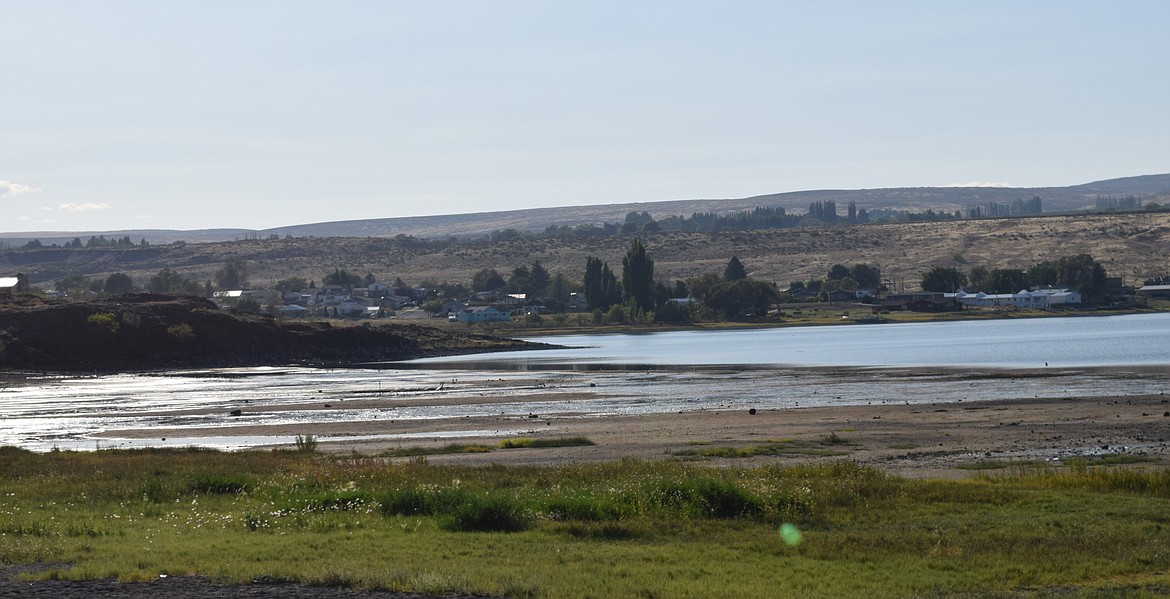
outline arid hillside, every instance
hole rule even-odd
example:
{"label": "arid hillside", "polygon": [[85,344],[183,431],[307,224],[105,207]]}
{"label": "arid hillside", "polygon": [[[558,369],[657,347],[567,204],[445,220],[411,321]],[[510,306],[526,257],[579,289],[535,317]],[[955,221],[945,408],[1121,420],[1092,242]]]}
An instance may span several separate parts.
{"label": "arid hillside", "polygon": [[[853,226],[834,226],[719,233],[663,233],[642,235],[660,278],[670,280],[721,271],[731,255],[739,256],[751,276],[784,284],[791,280],[822,277],[833,264],[871,263],[879,265],[885,277],[912,290],[922,273],[934,266],[1024,268],[1038,261],[1080,253],[1091,253],[1114,276],[1122,276],[1129,285],[1149,277],[1170,274],[1170,213],[1082,215]],[[32,284],[51,289],[55,280],[72,274],[101,279],[115,272],[126,272],[140,285],[164,267],[200,282],[211,279],[227,258],[244,259],[252,286],[263,286],[292,275],[318,280],[338,267],[359,274],[371,273],[381,282],[400,277],[407,283],[469,282],[476,270],[494,268],[505,274],[513,268],[540,260],[549,271],[580,280],[587,255],[600,256],[620,273],[621,259],[631,238],[628,234],[586,238],[466,242],[432,241],[409,238],[300,238],[105,249],[64,249],[8,250],[0,253],[0,273],[26,272]]]}

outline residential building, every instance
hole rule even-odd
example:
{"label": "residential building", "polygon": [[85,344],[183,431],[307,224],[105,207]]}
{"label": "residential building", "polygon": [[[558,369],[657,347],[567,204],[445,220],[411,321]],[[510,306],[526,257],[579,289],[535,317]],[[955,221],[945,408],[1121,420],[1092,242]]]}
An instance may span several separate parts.
{"label": "residential building", "polygon": [[467,308],[457,313],[456,319],[460,322],[469,323],[500,321],[507,321],[512,318],[508,312],[499,310],[492,306],[480,306]]}

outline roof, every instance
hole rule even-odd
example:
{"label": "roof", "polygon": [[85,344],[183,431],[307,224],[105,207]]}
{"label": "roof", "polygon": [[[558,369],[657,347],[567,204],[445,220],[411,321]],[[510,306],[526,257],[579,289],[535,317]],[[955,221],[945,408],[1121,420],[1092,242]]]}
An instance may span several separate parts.
{"label": "roof", "polygon": [[0,288],[14,288],[18,286],[20,281],[19,277],[0,277]]}

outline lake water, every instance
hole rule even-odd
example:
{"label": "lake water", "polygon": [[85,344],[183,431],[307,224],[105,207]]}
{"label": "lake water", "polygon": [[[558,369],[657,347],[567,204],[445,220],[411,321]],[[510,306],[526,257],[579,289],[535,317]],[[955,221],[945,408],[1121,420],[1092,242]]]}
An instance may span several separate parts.
{"label": "lake water", "polygon": [[533,339],[574,348],[468,357],[456,356],[416,361],[422,365],[475,364],[481,367],[585,367],[602,364],[654,366],[755,365],[814,367],[902,367],[1007,368],[1143,366],[1170,365],[1170,313],[1101,317],[1076,317],[918,323],[775,328],[715,331],[678,331],[642,334],[566,335]]}
{"label": "lake water", "polygon": [[[685,331],[631,335],[577,335],[539,339],[576,348],[431,359],[361,368],[321,369],[299,367],[231,369],[94,376],[61,376],[0,379],[0,445],[16,445],[36,450],[195,445],[230,449],[269,444],[291,444],[295,434],[318,434],[322,441],[340,440],[316,433],[321,426],[380,421],[448,424],[382,435],[396,439],[510,436],[527,433],[527,414],[568,417],[747,408],[772,409],[875,403],[935,403],[986,399],[1157,394],[1170,385],[1170,314],[1090,318],[1062,318],[710,331]],[[493,430],[459,430],[451,420],[472,416],[497,416],[502,424]],[[165,431],[149,439],[142,431]],[[230,412],[241,409],[247,414],[236,418]]]}

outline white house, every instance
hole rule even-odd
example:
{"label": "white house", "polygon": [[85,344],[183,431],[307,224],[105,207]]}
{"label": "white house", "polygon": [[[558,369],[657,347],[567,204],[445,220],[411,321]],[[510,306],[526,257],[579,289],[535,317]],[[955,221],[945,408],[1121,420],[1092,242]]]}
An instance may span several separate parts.
{"label": "white house", "polygon": [[14,277],[0,277],[0,296],[12,296],[21,293],[26,292],[28,285],[26,277],[22,273]]}
{"label": "white house", "polygon": [[1082,300],[1081,295],[1077,292],[1064,289],[1044,289],[1035,291],[1023,290],[1016,293],[1002,294],[988,294],[981,292],[972,294],[960,291],[954,294],[944,294],[948,297],[953,297],[965,307],[1015,306],[1023,308],[1044,309],[1065,305],[1080,304]]}
{"label": "white house", "polygon": [[511,318],[509,313],[504,311],[499,310],[491,306],[485,306],[481,307],[471,307],[460,311],[457,315],[458,322],[471,323],[497,321],[507,321]]}

